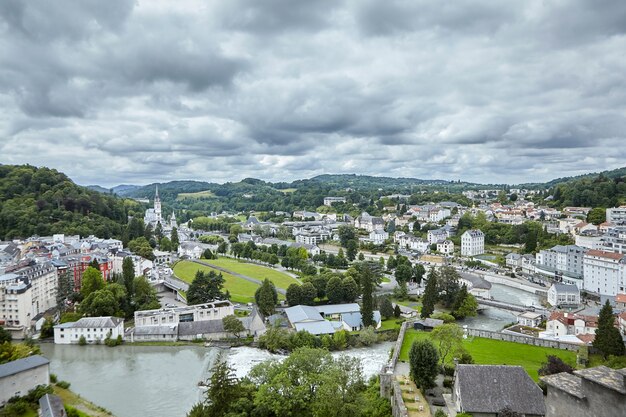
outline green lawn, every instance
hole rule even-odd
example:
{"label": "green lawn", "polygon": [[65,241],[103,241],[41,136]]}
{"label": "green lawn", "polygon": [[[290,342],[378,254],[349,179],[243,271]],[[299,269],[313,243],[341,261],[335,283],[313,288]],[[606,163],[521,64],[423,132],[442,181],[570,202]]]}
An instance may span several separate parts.
{"label": "green lawn", "polygon": [[377,330],[383,330],[400,329],[401,325],[401,322],[400,323],[396,323],[397,321],[403,321],[403,319],[390,318],[392,319],[382,320],[381,325],[381,327]]}
{"label": "green lawn", "polygon": [[[538,379],[538,370],[545,361],[547,355],[554,355],[559,357],[574,367],[576,360],[576,353],[558,349],[548,348],[482,338],[472,338],[463,341],[465,349],[470,353],[477,364],[512,365],[521,365],[536,382]],[[408,354],[410,347],[414,340],[426,338],[430,337],[430,333],[411,330],[407,330],[400,354],[400,360],[404,361],[408,361]],[[448,360],[452,362],[452,356]]]}
{"label": "green lawn", "polygon": [[176,200],[181,201],[179,200],[191,199],[208,198],[215,197],[215,195],[212,191],[208,190],[204,191],[203,191],[192,193],[179,193],[177,196]]}
{"label": "green lawn", "polygon": [[[232,302],[237,303],[244,303],[254,302],[254,294],[259,285],[227,273],[221,273],[225,281],[224,288],[230,292]],[[200,265],[189,261],[181,261],[176,264],[174,268],[174,274],[180,279],[191,284],[197,271],[200,270],[207,272],[213,271],[217,272],[221,272],[221,271],[205,266]]]}
{"label": "green lawn", "polygon": [[262,281],[267,277],[278,288],[287,289],[292,284],[300,284],[297,280],[286,274],[267,267],[262,266],[230,258],[222,257],[218,259],[204,260],[202,261],[228,270],[237,273]]}

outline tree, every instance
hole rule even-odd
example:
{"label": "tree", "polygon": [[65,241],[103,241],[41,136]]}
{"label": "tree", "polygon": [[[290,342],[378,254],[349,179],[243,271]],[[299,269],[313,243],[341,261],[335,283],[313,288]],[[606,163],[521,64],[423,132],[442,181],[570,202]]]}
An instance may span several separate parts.
{"label": "tree", "polygon": [[349,261],[353,261],[355,260],[358,249],[358,243],[355,239],[351,239],[350,241],[349,239],[346,245],[346,256]]}
{"label": "tree", "polygon": [[289,285],[286,292],[286,300],[289,306],[293,306],[302,304],[301,300],[302,298],[302,293],[300,285],[294,283]]}
{"label": "tree", "polygon": [[421,264],[416,264],[413,269],[413,278],[417,284],[421,284],[423,278],[426,272],[425,267]]}
{"label": "tree", "polygon": [[11,333],[4,328],[5,327],[0,326],[0,345],[1,345],[6,342],[10,342],[9,343],[12,341],[12,337]]}
{"label": "tree", "polygon": [[134,293],[134,280],[135,276],[134,271],[134,263],[131,257],[128,256],[124,258],[122,265],[122,275],[124,285],[126,288],[127,293],[131,298]]}
{"label": "tree", "polygon": [[301,304],[308,305],[313,305],[315,299],[317,295],[317,291],[313,284],[309,282],[304,282],[300,288],[301,292]]}
{"label": "tree", "polygon": [[587,222],[596,225],[598,225],[606,221],[606,209],[598,207],[596,207],[589,211],[587,215]]}
{"label": "tree", "polygon": [[57,300],[57,304],[62,311],[65,309],[66,305],[74,292],[74,283],[69,271],[67,270],[59,274],[58,279]]}
{"label": "tree", "polygon": [[391,318],[394,314],[394,310],[391,302],[388,297],[383,297],[380,301],[379,309],[381,316],[387,319]]}
{"label": "tree", "polygon": [[164,236],[160,239],[159,244],[160,251],[161,250],[167,252],[171,252],[172,250],[172,246],[171,241],[168,237]]}
{"label": "tree", "polygon": [[330,304],[335,304],[341,303],[344,298],[343,292],[342,279],[336,276],[332,276],[328,281],[326,288],[326,295]]}
{"label": "tree", "polygon": [[361,270],[361,280],[362,300],[360,309],[362,318],[363,326],[367,327],[376,325],[373,319],[373,307],[374,303],[373,296],[374,274],[369,263],[363,263]]}
{"label": "tree", "polygon": [[396,318],[400,318],[401,314],[401,310],[399,304],[396,304],[394,308],[394,317]]}
{"label": "tree", "polygon": [[573,373],[574,369],[573,367],[566,363],[560,358],[554,355],[548,355],[546,362],[542,364],[541,368],[539,368],[538,373],[540,376],[544,376],[556,374],[564,372]]}
{"label": "tree", "polygon": [[439,298],[446,307],[451,307],[455,301],[460,288],[459,280],[460,276],[456,269],[450,266],[445,266],[440,269],[438,278]]}
{"label": "tree", "polygon": [[96,291],[104,288],[105,284],[102,275],[100,271],[90,266],[84,272],[82,277],[81,286],[81,295],[83,299],[87,298],[90,294]]}
{"label": "tree", "polygon": [[341,246],[346,247],[348,242],[348,241],[353,240],[356,238],[356,234],[355,230],[353,226],[345,225],[341,225],[337,230],[339,237]]}
{"label": "tree", "polygon": [[398,282],[404,284],[411,280],[411,279],[413,275],[413,271],[410,265],[411,264],[407,264],[403,263],[399,265],[398,265],[395,272],[395,277]]}
{"label": "tree", "polygon": [[134,291],[132,298],[132,303],[137,310],[145,310],[156,309],[160,306],[155,289],[144,276],[139,276],[134,278],[132,286]]}
{"label": "tree", "polygon": [[431,339],[437,344],[441,360],[442,367],[444,365],[447,357],[451,353],[460,352],[462,351],[463,331],[460,326],[453,323],[444,324],[433,329],[431,333]]}
{"label": "tree", "polygon": [[619,331],[615,326],[615,318],[613,314],[613,310],[608,300],[606,302],[600,311],[598,321],[598,326],[593,344],[594,347],[600,351],[605,358],[610,355],[619,356],[624,355],[625,347]]}
{"label": "tree", "polygon": [[[455,312],[460,308],[468,294],[467,285],[463,284],[460,289],[452,306],[452,313],[456,316]],[[458,318],[462,318],[463,317],[457,316]]]}
{"label": "tree", "polygon": [[208,272],[198,270],[187,292],[187,300],[189,305],[202,304],[224,299],[225,295],[222,290],[224,279],[221,273],[217,273],[212,270]]}
{"label": "tree", "polygon": [[527,233],[526,238],[524,249],[524,253],[534,253],[537,249],[537,232],[534,228],[530,228]]}
{"label": "tree", "polygon": [[228,315],[222,319],[223,326],[225,331],[232,334],[239,339],[240,333],[245,331],[245,328],[242,322],[234,315]]}
{"label": "tree", "polygon": [[410,374],[411,378],[420,389],[425,390],[435,387],[435,379],[438,373],[438,367],[439,357],[437,349],[431,341],[427,339],[420,339],[413,342],[410,349],[409,354]]}
{"label": "tree", "polygon": [[173,227],[170,234],[170,239],[171,243],[172,251],[177,251],[180,244],[177,228]]}
{"label": "tree", "polygon": [[355,302],[358,297],[359,293],[359,289],[358,285],[352,277],[345,277],[341,283],[341,290],[343,297],[343,301],[350,303]]}
{"label": "tree", "polygon": [[438,298],[437,283],[437,273],[433,267],[429,272],[428,276],[428,280],[424,292],[422,303],[421,317],[424,318],[430,317],[434,311],[434,307],[436,303]]}
{"label": "tree", "polygon": [[459,308],[455,312],[456,317],[459,318],[469,317],[473,317],[477,316],[478,308],[478,303],[475,297],[471,294],[467,294],[467,295]]}
{"label": "tree", "polygon": [[46,338],[54,336],[54,322],[51,317],[46,317],[46,318],[41,328],[40,338]]}
{"label": "tree", "polygon": [[262,283],[260,287],[255,291],[255,301],[260,311],[263,316],[268,316],[274,313],[274,309],[278,301],[278,295],[274,284],[270,280],[266,278]]}
{"label": "tree", "polygon": [[80,312],[86,316],[96,317],[101,316],[113,316],[119,309],[119,305],[112,292],[105,288],[97,290],[89,294],[80,304]]}
{"label": "tree", "polygon": [[234,375],[234,371],[227,363],[224,358],[220,355],[212,369],[210,380],[206,394],[206,400],[205,407],[207,412],[206,417],[221,416],[225,416],[228,412],[233,402],[240,398],[240,381]]}

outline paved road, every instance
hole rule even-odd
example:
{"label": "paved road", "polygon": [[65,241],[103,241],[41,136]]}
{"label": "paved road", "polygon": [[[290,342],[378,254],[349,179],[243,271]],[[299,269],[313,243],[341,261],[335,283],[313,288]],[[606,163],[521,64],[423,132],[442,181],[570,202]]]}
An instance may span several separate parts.
{"label": "paved road", "polygon": [[[215,265],[208,262],[197,260],[192,260],[192,262],[202,265],[207,266],[220,271],[243,279],[260,285],[262,283],[260,280],[241,274],[232,271]],[[286,290],[280,288],[276,288],[277,292],[282,294],[286,294]]]}

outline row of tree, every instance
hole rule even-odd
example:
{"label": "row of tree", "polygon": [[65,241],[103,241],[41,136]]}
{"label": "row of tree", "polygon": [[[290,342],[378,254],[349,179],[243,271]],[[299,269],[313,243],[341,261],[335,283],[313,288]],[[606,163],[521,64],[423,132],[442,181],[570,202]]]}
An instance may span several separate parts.
{"label": "row of tree", "polygon": [[477,312],[478,304],[474,296],[468,292],[467,287],[459,282],[460,278],[459,274],[455,268],[450,266],[443,266],[438,272],[433,266],[429,271],[426,285],[422,300],[422,305],[421,318],[429,317],[433,314],[436,304],[440,302],[444,307],[452,309],[452,313],[455,318],[460,319],[471,316],[476,316]]}

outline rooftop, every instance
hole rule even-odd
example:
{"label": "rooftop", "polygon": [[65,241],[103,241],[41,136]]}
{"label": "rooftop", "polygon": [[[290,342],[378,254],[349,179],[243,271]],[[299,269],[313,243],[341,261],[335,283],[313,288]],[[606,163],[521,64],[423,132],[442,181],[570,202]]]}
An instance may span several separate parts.
{"label": "rooftop", "polygon": [[592,368],[584,369],[575,371],[575,374],[587,380],[597,383],[622,394],[626,394],[626,368],[616,370],[603,366],[599,366]]}
{"label": "rooftop", "polygon": [[[533,381],[522,367],[518,366],[490,365],[461,365],[457,366],[456,379],[459,385],[461,407],[464,412],[475,413],[496,413],[507,406],[519,414],[545,415],[546,411],[541,388]],[[480,385],[476,381],[481,381]]]}
{"label": "rooftop", "polygon": [[44,357],[40,355],[34,355],[24,358],[9,362],[5,364],[0,365],[0,378],[2,378],[19,373],[24,371],[42,366],[49,364],[49,360]]}

